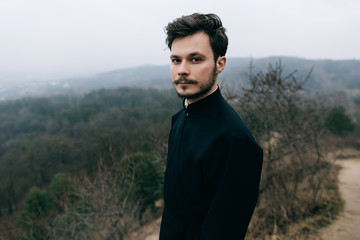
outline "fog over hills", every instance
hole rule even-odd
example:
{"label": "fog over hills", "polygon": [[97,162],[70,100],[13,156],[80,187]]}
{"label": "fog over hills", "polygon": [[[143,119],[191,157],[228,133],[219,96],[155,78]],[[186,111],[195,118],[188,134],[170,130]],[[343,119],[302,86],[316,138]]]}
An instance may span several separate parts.
{"label": "fog over hills", "polygon": [[[266,72],[269,64],[274,66],[281,61],[284,71],[284,76],[297,70],[297,77],[305,77],[313,67],[313,71],[309,80],[305,87],[310,90],[318,92],[330,92],[347,89],[360,89],[360,60],[313,60],[291,57],[271,57],[257,59],[245,58],[228,58],[227,65],[224,72],[219,76],[219,82],[227,84],[237,88],[246,86],[248,83],[248,76],[250,72],[250,64],[252,67],[252,73],[256,75],[259,71]],[[148,65],[132,68],[120,69],[108,72],[101,73],[88,77],[78,77],[45,81],[27,80],[26,82],[16,81],[7,81],[0,84],[0,100],[5,100],[14,99],[31,96],[46,96],[60,94],[80,94],[102,88],[115,88],[123,86],[146,88],[157,88],[162,89],[171,87],[171,83],[169,71],[169,65],[157,66]]]}

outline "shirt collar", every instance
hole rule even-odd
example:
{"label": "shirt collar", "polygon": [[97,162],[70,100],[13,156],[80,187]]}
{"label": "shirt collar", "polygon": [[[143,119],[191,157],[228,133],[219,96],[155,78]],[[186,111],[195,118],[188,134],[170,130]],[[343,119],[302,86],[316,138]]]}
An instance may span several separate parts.
{"label": "shirt collar", "polygon": [[[188,102],[186,97],[184,100],[184,108],[187,109],[190,104]],[[217,89],[218,91],[219,86],[217,85],[216,89],[209,94],[209,95],[204,98],[206,98],[216,92]],[[202,100],[201,98],[199,101]]]}
{"label": "shirt collar", "polygon": [[184,108],[187,114],[188,113],[193,113],[205,111],[210,108],[214,107],[214,106],[221,98],[221,93],[219,88],[216,89],[216,90],[209,95],[204,98],[197,101],[193,103],[189,104],[187,102],[185,98],[184,101]]}

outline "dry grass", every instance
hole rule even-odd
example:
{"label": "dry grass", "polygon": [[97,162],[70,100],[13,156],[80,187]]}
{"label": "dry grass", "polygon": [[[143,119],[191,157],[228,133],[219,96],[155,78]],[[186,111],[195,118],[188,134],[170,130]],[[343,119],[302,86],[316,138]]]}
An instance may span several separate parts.
{"label": "dry grass", "polygon": [[[342,210],[344,206],[344,202],[340,195],[339,188],[338,175],[340,170],[340,166],[334,165],[334,166],[327,176],[327,180],[322,189],[321,197],[318,201],[315,208],[306,214],[297,218],[299,219],[292,219],[287,226],[278,226],[277,220],[273,219],[265,225],[262,216],[263,209],[266,208],[267,203],[266,199],[262,199],[259,205],[255,210],[253,218],[250,224],[246,240],[269,239],[276,240],[316,240],[320,239],[318,235],[319,230],[331,224],[336,217]],[[342,151],[343,156],[360,156],[360,151],[348,148]],[[307,198],[307,191],[300,191],[302,194],[297,197],[299,198]],[[259,229],[259,225],[264,227]]]}

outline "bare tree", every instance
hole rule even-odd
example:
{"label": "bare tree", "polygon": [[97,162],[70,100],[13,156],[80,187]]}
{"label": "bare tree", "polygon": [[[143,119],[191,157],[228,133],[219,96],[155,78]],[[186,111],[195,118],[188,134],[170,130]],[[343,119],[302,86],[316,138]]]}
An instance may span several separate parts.
{"label": "bare tree", "polygon": [[323,118],[325,110],[322,106],[320,99],[306,99],[304,85],[310,77],[312,68],[306,77],[296,77],[296,70],[283,77],[284,67],[280,60],[275,66],[269,65],[267,73],[260,72],[256,74],[252,74],[252,63],[249,76],[250,88],[243,88],[241,92],[231,94],[229,98],[237,110],[251,130],[264,150],[264,161],[260,189],[260,200],[250,228],[254,235],[269,234],[276,229],[285,232],[290,224],[297,221],[307,215],[313,215],[321,201],[321,196],[324,185],[329,179],[329,173],[333,166],[331,157],[328,153],[331,146],[329,142],[324,141],[325,132],[323,126]]}

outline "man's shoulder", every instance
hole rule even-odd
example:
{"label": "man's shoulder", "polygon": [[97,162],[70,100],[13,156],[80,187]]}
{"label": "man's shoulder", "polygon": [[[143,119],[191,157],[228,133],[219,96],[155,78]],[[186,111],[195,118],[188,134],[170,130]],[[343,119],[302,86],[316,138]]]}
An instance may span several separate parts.
{"label": "man's shoulder", "polygon": [[220,126],[223,130],[223,136],[227,136],[234,139],[242,140],[246,141],[255,142],[254,138],[246,125],[236,111],[223,99],[223,101],[219,102],[219,104],[217,108],[217,115],[219,119],[218,120]]}

